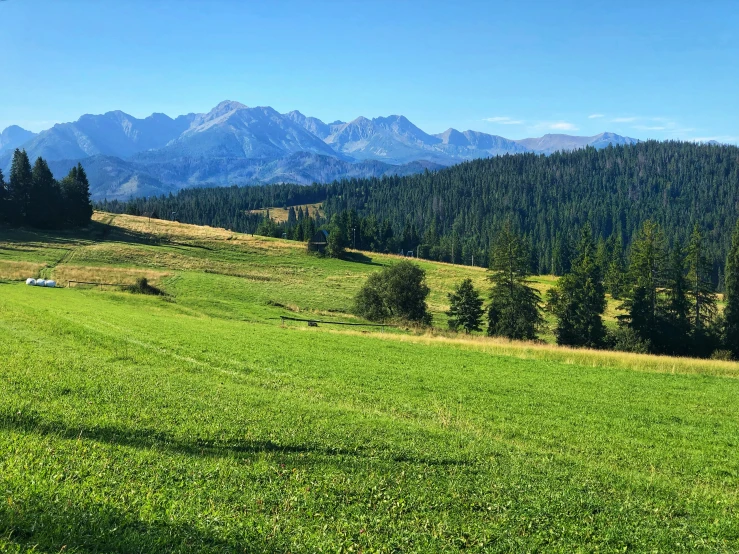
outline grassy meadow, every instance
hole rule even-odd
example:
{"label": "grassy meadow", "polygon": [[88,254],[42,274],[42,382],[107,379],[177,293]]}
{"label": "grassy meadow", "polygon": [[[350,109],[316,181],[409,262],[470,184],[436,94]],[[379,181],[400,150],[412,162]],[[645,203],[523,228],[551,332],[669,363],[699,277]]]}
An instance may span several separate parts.
{"label": "grassy meadow", "polygon": [[[411,329],[388,332],[280,322],[279,315],[357,322],[349,312],[353,295],[369,273],[392,261],[392,256],[351,254],[348,262],[308,256],[301,244],[124,215],[97,214],[89,230],[66,234],[0,230],[0,552],[453,552],[737,552],[739,542],[739,364],[570,349]],[[434,325],[445,327],[446,293],[464,276],[486,288],[483,269],[418,261],[427,271]],[[130,283],[144,275],[167,296],[134,295],[111,287],[65,286],[69,280]],[[32,275],[55,279],[65,288],[41,289],[15,281]],[[542,277],[538,286],[550,287],[554,279]]]}

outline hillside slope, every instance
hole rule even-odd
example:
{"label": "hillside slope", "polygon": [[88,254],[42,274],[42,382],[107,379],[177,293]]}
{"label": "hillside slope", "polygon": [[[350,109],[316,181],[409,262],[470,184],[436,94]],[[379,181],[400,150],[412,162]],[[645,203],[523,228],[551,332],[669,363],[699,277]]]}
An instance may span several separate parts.
{"label": "hillside slope", "polygon": [[[580,351],[502,341],[418,335],[401,330],[389,333],[332,330],[331,326],[280,325],[279,314],[346,321],[352,293],[368,274],[391,257],[338,261],[311,257],[295,244],[143,218],[97,214],[94,226],[76,235],[0,231],[0,271],[36,272],[61,279],[125,281],[145,275],[169,296],[135,295],[106,287],[43,289],[0,280],[0,453],[0,550],[139,552],[311,551],[344,549],[358,551],[574,551],[732,551],[739,548],[739,462],[733,454],[739,437],[739,364]],[[444,307],[446,289],[465,274],[483,284],[484,270],[424,262],[432,289],[431,306],[437,315]]]}

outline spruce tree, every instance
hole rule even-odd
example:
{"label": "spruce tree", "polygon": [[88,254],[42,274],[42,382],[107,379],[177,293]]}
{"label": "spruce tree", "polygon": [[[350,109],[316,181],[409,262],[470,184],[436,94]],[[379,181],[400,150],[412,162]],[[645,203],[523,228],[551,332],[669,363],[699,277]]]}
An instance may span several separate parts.
{"label": "spruce tree", "polygon": [[0,170],[0,225],[6,222],[8,217],[9,207],[9,203],[7,190],[2,170]]}
{"label": "spruce tree", "polygon": [[507,222],[494,241],[490,257],[490,268],[492,272],[489,278],[493,284],[490,295],[490,305],[488,311],[488,335],[506,337],[510,339],[531,340],[536,338],[537,331],[543,321],[540,311],[540,297],[538,291],[529,285],[528,281],[530,260],[525,243],[511,228],[511,224]]}
{"label": "spruce tree", "polygon": [[658,225],[650,221],[646,221],[639,231],[632,246],[628,278],[629,283],[622,309],[626,310],[626,314],[618,317],[622,324],[633,330],[639,340],[652,352],[662,352],[664,348],[663,334],[664,316],[664,298],[660,295],[666,284],[666,249],[664,235]]}
{"label": "spruce tree", "polygon": [[665,304],[664,330],[663,328],[665,351],[671,354],[684,355],[690,353],[691,345],[691,332],[690,309],[691,305],[688,295],[689,286],[686,274],[685,263],[685,257],[681,246],[678,242],[672,250],[666,270],[665,288],[667,292],[667,300]]}
{"label": "spruce tree", "polygon": [[703,333],[713,322],[717,314],[717,300],[712,281],[712,265],[708,260],[705,251],[705,241],[697,223],[691,236],[687,252],[688,276],[689,286],[688,295],[691,301],[690,312],[691,322],[697,334]]}
{"label": "spruce tree", "polygon": [[31,192],[31,210],[28,216],[28,223],[33,226],[43,228],[55,228],[59,226],[61,217],[61,190],[46,162],[43,158],[39,157],[34,164],[32,171],[33,184]]}
{"label": "spruce tree", "polygon": [[606,291],[614,299],[620,299],[624,291],[625,287],[626,270],[623,255],[623,246],[620,234],[618,236],[612,235],[609,239],[609,256],[607,265],[604,269],[604,284]]}
{"label": "spruce tree", "polygon": [[571,272],[559,279],[555,288],[550,290],[548,307],[558,319],[554,333],[558,344],[599,348],[603,346],[606,334],[606,330],[601,317],[606,307],[605,291],[601,278],[601,272],[598,262],[590,226],[588,223],[583,229],[581,238]]}
{"label": "spruce tree", "polygon": [[[89,183],[85,172],[81,164],[78,163],[60,183],[63,196],[63,201],[66,219],[68,224],[75,227],[86,225],[90,221],[93,212],[90,200]],[[139,212],[138,206],[133,206]]]}
{"label": "spruce tree", "polygon": [[448,294],[450,303],[450,307],[447,313],[449,318],[448,323],[450,329],[456,330],[461,327],[468,334],[473,331],[480,331],[481,320],[483,313],[483,301],[478,292],[474,287],[471,279],[467,278],[460,282],[453,292]]}
{"label": "spruce tree", "polygon": [[8,186],[8,192],[10,203],[10,219],[12,223],[19,224],[27,223],[28,214],[31,210],[31,203],[33,182],[32,171],[28,156],[24,150],[15,149],[13,156]]}
{"label": "spruce tree", "polygon": [[732,236],[732,241],[729,253],[727,257],[725,277],[725,294],[726,306],[724,312],[724,329],[723,335],[724,347],[731,352],[734,358],[739,360],[739,220],[738,220]]}

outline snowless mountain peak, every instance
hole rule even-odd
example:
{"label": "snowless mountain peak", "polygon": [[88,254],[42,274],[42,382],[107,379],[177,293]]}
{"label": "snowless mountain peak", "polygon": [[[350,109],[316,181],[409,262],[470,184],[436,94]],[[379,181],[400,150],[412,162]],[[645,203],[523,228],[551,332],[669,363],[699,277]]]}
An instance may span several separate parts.
{"label": "snowless mountain peak", "polygon": [[224,100],[211,110],[211,113],[217,112],[224,113],[241,109],[247,108],[247,106],[239,102],[235,101],[228,100]]}
{"label": "snowless mountain peak", "polygon": [[633,144],[637,140],[612,133],[603,133],[590,137],[550,134],[543,137],[515,140],[471,130],[462,131],[452,128],[437,134],[428,134],[404,116],[396,114],[371,119],[363,116],[348,122],[338,120],[328,123],[295,110],[282,114],[268,106],[250,107],[232,100],[225,100],[206,113],[181,115],[173,118],[157,112],[141,120],[117,109],[100,115],[83,115],[77,122],[63,123],[35,135],[14,125],[0,133],[0,170],[9,170],[14,147],[25,148],[32,160],[39,156],[54,164],[55,174],[63,174],[80,161],[90,169],[93,197],[122,197],[146,193],[157,193],[206,183],[216,185],[268,182],[323,182],[342,177],[392,174],[434,169],[468,160],[500,155],[530,152],[545,154],[587,147],[604,148],[608,146]]}
{"label": "snowless mountain peak", "polygon": [[36,134],[21,127],[16,125],[12,125],[0,132],[0,152],[7,150],[12,150],[33,138]]}

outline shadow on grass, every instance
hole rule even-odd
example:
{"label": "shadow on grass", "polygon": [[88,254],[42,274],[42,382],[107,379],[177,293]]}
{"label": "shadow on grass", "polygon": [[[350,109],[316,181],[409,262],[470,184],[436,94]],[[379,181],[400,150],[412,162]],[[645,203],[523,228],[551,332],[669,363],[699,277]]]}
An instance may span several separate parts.
{"label": "shadow on grass", "polygon": [[341,256],[341,260],[355,263],[359,263],[369,265],[379,266],[381,267],[385,265],[377,262],[374,262],[372,258],[360,252],[346,252]]}
{"label": "shadow on grass", "polygon": [[[92,220],[85,228],[56,230],[50,229],[16,228],[0,228],[0,241],[11,243],[32,243],[37,242],[54,245],[67,245],[71,242],[126,242],[139,244],[156,245],[169,244],[166,240],[156,235],[134,231]],[[20,248],[4,246],[4,250],[20,250]]]}
{"label": "shadow on grass", "polygon": [[223,538],[201,524],[174,523],[165,519],[165,515],[145,521],[140,518],[136,510],[124,511],[104,503],[87,501],[76,498],[72,502],[64,498],[43,496],[36,494],[16,504],[0,503],[0,542],[20,547],[20,551],[47,552],[95,552],[118,553],[145,552],[283,552],[290,549],[284,538],[279,536],[269,539],[255,527],[240,526],[239,536]]}
{"label": "shadow on grass", "polygon": [[[297,454],[310,454],[328,457],[336,456],[381,461],[389,461],[432,466],[466,466],[470,463],[463,460],[423,458],[403,454],[389,455],[374,455],[360,449],[324,448],[313,445],[285,445],[268,440],[238,441],[201,439],[183,440],[161,431],[150,429],[129,429],[112,426],[70,426],[60,421],[46,421],[32,414],[16,414],[0,413],[0,430],[16,431],[57,437],[72,440],[85,439],[107,444],[131,447],[142,449],[160,449],[195,456],[244,456],[263,453],[271,453],[288,455]],[[293,458],[289,463],[294,464],[298,461]]]}

